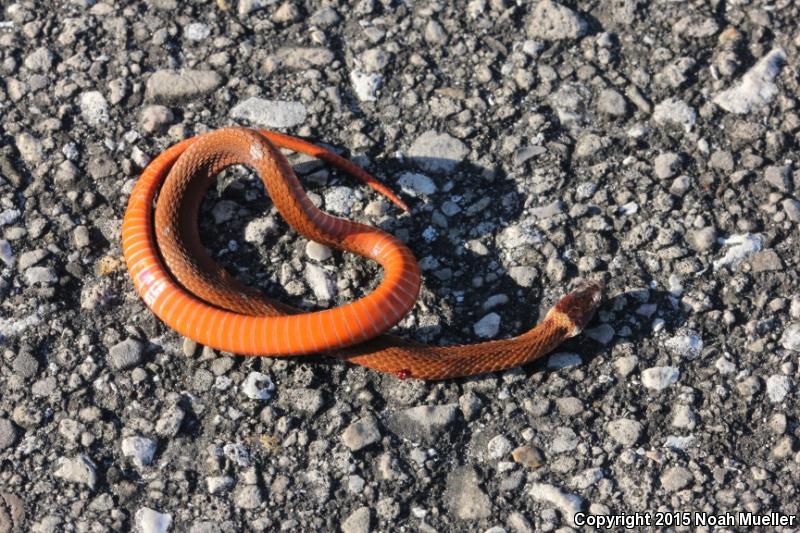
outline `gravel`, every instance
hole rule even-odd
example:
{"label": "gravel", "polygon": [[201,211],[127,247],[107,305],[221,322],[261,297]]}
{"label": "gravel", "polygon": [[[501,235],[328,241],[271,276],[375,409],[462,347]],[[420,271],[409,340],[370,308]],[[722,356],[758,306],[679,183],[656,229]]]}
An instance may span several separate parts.
{"label": "gravel", "polygon": [[[117,8],[112,2],[5,2],[0,27],[0,465],[0,531],[492,531],[570,531],[575,510],[601,515],[644,510],[800,513],[796,488],[800,463],[797,407],[800,364],[800,260],[796,251],[800,206],[799,6],[792,2],[567,2],[563,0],[430,2],[347,2],[135,0]],[[381,228],[407,243],[422,265],[420,300],[391,333],[415,342],[454,345],[509,338],[532,327],[579,279],[605,282],[604,303],[583,333],[525,367],[474,378],[427,383],[374,372],[325,354],[270,358],[234,356],[185,339],[162,323],[134,293],[120,248],[120,226],[133,185],[147,164],[174,142],[234,124],[272,128],[325,146],[359,164],[402,196],[412,211],[406,215],[356,179],[310,156],[286,153],[312,203],[333,214]],[[286,225],[253,170],[235,165],[213,182],[197,212],[202,244],[227,273],[279,301],[307,310],[341,306],[369,292],[382,278],[379,264],[311,242]]]}
{"label": "gravel", "polygon": [[291,128],[304,123],[307,115],[306,106],[299,102],[280,100],[271,100],[255,97],[251,97],[239,103],[231,109],[230,116],[236,120],[245,121],[255,126],[267,128],[275,128],[280,129]]}

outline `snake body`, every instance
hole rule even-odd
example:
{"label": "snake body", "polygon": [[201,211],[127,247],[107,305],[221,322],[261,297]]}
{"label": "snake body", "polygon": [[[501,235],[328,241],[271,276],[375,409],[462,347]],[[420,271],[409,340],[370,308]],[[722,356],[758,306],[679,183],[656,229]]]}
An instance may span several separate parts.
{"label": "snake body", "polygon": [[[514,338],[461,346],[440,347],[425,345],[386,334],[414,305],[420,288],[420,271],[413,254],[399,239],[373,227],[330,215],[314,206],[279,147],[312,155],[355,176],[408,212],[407,206],[396,195],[360,167],[327,150],[294,137],[263,130],[225,128],[182,141],[165,150],[146,167],[131,193],[122,228],[122,248],[135,288],[148,307],[172,329],[206,346],[242,355],[281,356],[322,353],[397,376],[434,379],[468,376],[515,367],[539,358],[579,332],[591,318],[601,298],[601,285],[589,282],[558,301],[538,326]],[[201,200],[220,170],[237,163],[253,167],[259,174],[278,211],[297,232],[309,239],[377,261],[383,268],[383,279],[375,290],[360,299],[333,309],[305,312],[269,299],[233,278],[209,256],[202,245],[197,224]]]}

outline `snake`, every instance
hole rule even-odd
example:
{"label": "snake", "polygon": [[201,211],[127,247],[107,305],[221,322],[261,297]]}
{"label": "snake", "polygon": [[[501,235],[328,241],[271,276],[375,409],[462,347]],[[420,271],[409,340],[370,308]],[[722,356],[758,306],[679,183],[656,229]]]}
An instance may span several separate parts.
{"label": "snake", "polygon": [[[397,237],[371,226],[329,214],[314,205],[281,149],[307,154],[350,174],[410,214],[410,208],[397,194],[361,167],[327,149],[296,137],[263,129],[227,127],[190,137],[173,145],[148,162],[131,191],[121,230],[121,243],[126,264],[137,294],[160,320],[181,335],[216,350],[246,356],[295,356],[321,354],[403,378],[437,380],[472,376],[522,366],[549,353],[567,339],[581,333],[601,303],[603,286],[600,281],[585,281],[555,303],[537,325],[516,337],[455,346],[429,345],[388,333],[415,306],[421,287],[421,270],[410,248]],[[379,284],[365,296],[333,308],[304,311],[271,298],[235,278],[213,259],[201,241],[198,223],[202,199],[221,171],[233,165],[245,165],[256,171],[280,216],[301,236],[340,251],[356,254],[379,264],[383,271]]]}

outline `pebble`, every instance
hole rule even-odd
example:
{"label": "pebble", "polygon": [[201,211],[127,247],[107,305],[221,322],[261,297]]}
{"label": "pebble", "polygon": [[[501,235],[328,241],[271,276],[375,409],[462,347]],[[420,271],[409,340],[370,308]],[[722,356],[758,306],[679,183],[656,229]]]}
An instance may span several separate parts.
{"label": "pebble", "polygon": [[321,262],[329,259],[332,255],[332,251],[328,246],[318,243],[314,241],[308,241],[305,248],[305,252],[308,257],[313,260]]}
{"label": "pebble", "polygon": [[371,512],[368,506],[363,506],[354,510],[341,524],[342,533],[369,533],[371,521]]}
{"label": "pebble", "polygon": [[584,334],[588,337],[604,345],[608,345],[613,339],[616,333],[614,328],[609,324],[601,324],[599,326],[585,330]]}
{"label": "pebble", "polygon": [[580,496],[566,492],[554,485],[543,483],[533,483],[528,493],[535,501],[554,506],[560,511],[563,518],[571,525],[575,525],[574,520],[575,514],[581,511],[584,502]]}
{"label": "pebble", "polygon": [[397,182],[403,192],[409,195],[416,197],[419,195],[431,195],[437,192],[437,187],[431,178],[423,174],[411,172],[406,172],[400,175]]}
{"label": "pebble", "polygon": [[601,91],[597,101],[597,107],[601,112],[613,117],[621,117],[625,115],[627,111],[627,104],[623,95],[614,89],[605,89]]}
{"label": "pebble", "polygon": [[307,112],[305,105],[300,102],[280,100],[271,100],[254,97],[250,97],[234,106],[229,113],[233,119],[247,121],[257,126],[266,128],[287,129],[303,124],[306,120]]}
{"label": "pebble", "polygon": [[142,507],[135,512],[134,519],[138,532],[143,533],[168,533],[172,522],[172,515],[167,513],[161,513],[150,508],[146,507]]}
{"label": "pebble", "polygon": [[52,69],[53,63],[55,60],[55,56],[52,51],[45,47],[39,47],[34,50],[24,58],[23,65],[29,70],[46,74]]}
{"label": "pebble", "polygon": [[127,437],[122,440],[121,450],[123,455],[131,458],[137,467],[142,468],[151,464],[158,446],[155,441],[148,438],[136,436]]}
{"label": "pebble", "polygon": [[678,404],[673,409],[672,427],[683,428],[691,430],[696,427],[697,419],[696,415],[690,406],[682,404]]}
{"label": "pebble", "polygon": [[291,410],[297,413],[309,416],[313,416],[319,412],[325,405],[325,399],[321,390],[317,388],[299,387],[297,388],[285,388],[281,389],[278,399],[278,406],[286,410]]}
{"label": "pebble", "polygon": [[25,280],[27,284],[31,286],[35,285],[44,286],[49,286],[54,284],[58,281],[58,277],[54,268],[52,267],[34,266],[25,270]]}
{"label": "pebble", "polygon": [[781,271],[783,268],[783,264],[777,253],[772,249],[767,249],[755,253],[751,256],[750,261],[751,266],[754,273],[768,272],[773,271]]}
{"label": "pebble", "polygon": [[341,437],[343,443],[353,452],[358,451],[381,440],[381,433],[378,427],[377,420],[372,416],[365,416],[355,422],[351,423],[343,433]]}
{"label": "pebble", "polygon": [[256,371],[251,371],[241,386],[241,390],[244,395],[250,399],[255,400],[269,400],[272,396],[275,389],[274,384],[269,376]]}
{"label": "pebble", "polygon": [[654,163],[654,170],[655,174],[659,179],[664,180],[671,178],[676,175],[681,166],[681,157],[677,154],[673,152],[666,152],[656,156]]}
{"label": "pebble", "polygon": [[263,501],[263,496],[260,487],[257,485],[241,485],[236,491],[233,496],[233,502],[236,507],[240,509],[250,510],[260,507]]}
{"label": "pebble", "polygon": [[246,242],[253,244],[264,244],[267,237],[276,235],[279,231],[279,227],[275,219],[270,216],[255,219],[251,221],[245,226],[244,237]]}
{"label": "pebble", "polygon": [[569,485],[576,489],[584,490],[595,484],[605,477],[603,469],[599,467],[594,467],[582,471],[571,478]]}
{"label": "pebble", "polygon": [[512,451],[512,457],[514,461],[530,468],[538,468],[544,464],[545,459],[543,454],[538,448],[528,445],[524,445],[517,448]]}
{"label": "pebble", "polygon": [[783,348],[797,352],[800,352],[800,322],[793,322],[786,326],[780,339],[780,343]]}
{"label": "pebble", "polygon": [[666,470],[660,477],[660,481],[663,488],[668,492],[675,492],[683,489],[689,486],[693,481],[693,476],[689,470],[680,466],[676,466]]}
{"label": "pebble", "polygon": [[436,173],[444,173],[451,172],[461,163],[468,153],[467,147],[459,140],[445,133],[438,133],[433,130],[428,130],[420,135],[412,144],[408,151],[408,156],[425,171]]}
{"label": "pebble", "polygon": [[474,420],[479,414],[484,404],[480,397],[472,391],[467,391],[459,397],[459,405],[463,415],[466,420]]}
{"label": "pebble", "polygon": [[56,468],[53,474],[54,476],[69,482],[86,485],[91,489],[95,488],[97,480],[96,466],[88,456],[84,455],[70,458],[63,457],[58,460],[56,464]]}
{"label": "pebble", "polygon": [[582,358],[579,354],[567,352],[558,352],[549,356],[547,364],[548,368],[553,369],[565,369],[579,366],[583,364]]}
{"label": "pebble", "polygon": [[222,79],[216,72],[208,70],[195,70],[187,69],[178,71],[174,70],[159,70],[153,73],[146,82],[145,99],[148,102],[166,104],[174,104],[187,102],[210,93],[218,88],[222,83]]}
{"label": "pebble", "polygon": [[501,321],[501,316],[493,312],[486,315],[473,325],[473,329],[476,335],[486,339],[493,338],[497,335]]}
{"label": "pebble", "polygon": [[531,266],[513,266],[508,271],[508,276],[520,286],[526,288],[531,287],[537,276],[537,272],[535,268]]}
{"label": "pebble", "polygon": [[451,512],[458,518],[462,520],[477,520],[490,517],[492,509],[492,503],[487,494],[481,489],[477,472],[472,466],[463,466],[457,468],[448,474],[445,492],[445,500]]}
{"label": "pebble", "polygon": [[348,216],[357,199],[355,191],[352,188],[343,186],[335,186],[327,189],[324,193],[325,208],[335,214]]}
{"label": "pebble", "polygon": [[693,249],[699,252],[704,252],[710,250],[716,242],[717,236],[716,228],[709,226],[703,228],[689,231],[687,237],[687,241]]}
{"label": "pebble", "polygon": [[129,338],[116,344],[109,349],[108,362],[111,368],[116,371],[124,370],[139,365],[142,361],[144,351],[144,347],[142,343],[134,339]]}
{"label": "pebble", "polygon": [[800,201],[796,200],[792,198],[788,198],[783,200],[782,204],[781,204],[788,218],[793,222],[800,222]]}
{"label": "pebble", "polygon": [[307,263],[304,270],[304,276],[316,299],[320,302],[328,302],[333,299],[337,291],[336,286],[323,267],[312,263]]}
{"label": "pebble", "polygon": [[84,119],[88,124],[96,127],[106,125],[109,120],[109,116],[108,103],[103,94],[98,91],[89,91],[82,94],[80,98],[80,105],[81,113]]}
{"label": "pebble", "polygon": [[547,152],[545,147],[537,145],[527,145],[529,146],[524,146],[514,151],[512,158],[512,162],[515,167],[521,166],[527,161],[531,159]]}
{"label": "pebble", "polygon": [[487,447],[487,458],[491,460],[498,460],[507,456],[513,450],[513,444],[504,435],[498,435],[489,440]]}
{"label": "pebble", "polygon": [[244,444],[238,443],[228,443],[223,446],[222,452],[224,456],[234,464],[242,468],[247,468],[251,466],[251,458],[249,450]]}
{"label": "pebble", "polygon": [[793,188],[792,177],[792,170],[790,165],[772,165],[765,168],[764,173],[764,177],[765,181],[780,191],[788,192]]}
{"label": "pebble", "polygon": [[655,106],[652,117],[655,122],[660,125],[670,125],[682,127],[687,133],[697,121],[697,115],[696,110],[682,100],[675,98],[668,98]]}
{"label": "pebble", "polygon": [[1,452],[13,446],[17,439],[17,431],[16,427],[12,421],[6,418],[0,418],[0,452]]}
{"label": "pebble", "polygon": [[689,331],[684,334],[676,335],[665,340],[664,345],[673,355],[690,360],[696,359],[702,352],[704,345],[703,340],[694,332]]}
{"label": "pebble", "polygon": [[747,233],[745,234],[735,234],[721,240],[721,244],[727,248],[725,254],[722,258],[718,259],[713,262],[713,267],[715,271],[726,266],[734,267],[753,254],[759,251],[763,248],[763,238],[758,234]]}
{"label": "pebble", "polygon": [[549,41],[554,40],[574,40],[584,35],[588,27],[586,22],[579,14],[565,6],[549,0],[542,0],[535,5],[525,26],[526,34],[529,38]]}
{"label": "pebble", "polygon": [[381,86],[383,81],[383,76],[377,73],[365,72],[358,70],[352,70],[350,73],[350,78],[355,94],[359,101],[364,102],[372,102],[377,101],[378,97],[377,93]]}
{"label": "pebble", "polygon": [[641,376],[642,384],[646,387],[658,391],[663,390],[677,382],[680,376],[680,372],[677,367],[669,366],[661,366],[648,368],[642,371]]}
{"label": "pebble", "polygon": [[247,16],[256,11],[266,8],[266,7],[275,3],[274,0],[239,0],[238,5],[238,14],[241,16]]}
{"label": "pebble", "polygon": [[550,451],[557,454],[574,450],[577,446],[579,441],[578,437],[573,429],[566,427],[558,427],[553,432],[550,444]]}
{"label": "pebble", "polygon": [[140,122],[144,131],[151,134],[161,132],[169,125],[173,123],[174,119],[174,115],[172,111],[169,107],[161,105],[149,105],[143,108],[140,117]]}
{"label": "pebble", "polygon": [[158,435],[165,438],[170,438],[176,436],[180,429],[182,423],[185,417],[185,411],[177,405],[173,405],[163,412],[157,421],[155,426],[155,430]]}
{"label": "pebble", "polygon": [[8,267],[13,267],[15,263],[15,257],[12,248],[10,244],[7,240],[0,239],[0,260]]}
{"label": "pebble", "polygon": [[300,20],[301,16],[300,12],[297,6],[290,2],[283,2],[274,12],[272,19],[275,22],[279,24],[284,24],[294,22]]}
{"label": "pebble", "polygon": [[81,225],[75,228],[73,232],[73,238],[76,248],[85,248],[89,246],[91,242],[88,227]]}
{"label": "pebble", "polygon": [[211,32],[209,26],[203,23],[195,22],[187,25],[183,32],[185,38],[191,41],[204,41],[210,36]]}
{"label": "pebble", "polygon": [[791,378],[787,376],[775,374],[770,376],[766,381],[767,395],[772,403],[779,403],[783,401],[791,391],[793,387],[793,384]]}
{"label": "pebble", "polygon": [[747,114],[766,105],[777,95],[778,91],[775,81],[783,65],[786,61],[786,53],[781,47],[772,50],[758,61],[750,70],[745,73],[740,81],[732,87],[718,94],[713,98],[713,102],[725,111],[736,114]]}
{"label": "pebble", "polygon": [[217,495],[229,492],[235,486],[235,479],[230,476],[210,476],[206,478],[206,486],[209,493],[213,495]]}
{"label": "pebble", "polygon": [[388,429],[400,437],[415,441],[422,441],[428,443],[434,443],[441,433],[456,421],[459,411],[458,404],[447,404],[445,405],[423,405],[389,413],[386,418],[385,424]]}
{"label": "pebble", "polygon": [[[40,140],[29,133],[23,132],[15,136],[15,144],[23,160],[30,164],[37,164],[42,160],[43,154],[43,148]],[[8,214],[0,217],[0,225],[10,224],[9,218]],[[20,215],[19,211],[16,211],[17,218]]]}
{"label": "pebble", "polygon": [[636,444],[640,439],[643,432],[643,425],[637,421],[632,419],[623,418],[612,421],[608,424],[607,429],[610,436],[618,443],[626,447],[630,447]]}

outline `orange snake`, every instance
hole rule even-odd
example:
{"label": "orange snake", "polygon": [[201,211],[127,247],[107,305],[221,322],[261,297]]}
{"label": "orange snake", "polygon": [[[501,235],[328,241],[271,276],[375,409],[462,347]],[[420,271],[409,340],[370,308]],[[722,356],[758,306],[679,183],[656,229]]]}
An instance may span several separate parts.
{"label": "orange snake", "polygon": [[[132,190],[122,227],[122,250],[136,290],[150,309],[165,323],[184,336],[215,349],[243,355],[280,356],[322,353],[404,378],[439,379],[468,376],[520,366],[547,354],[566,339],[578,334],[592,316],[601,299],[601,284],[586,283],[557,302],[539,325],[515,338],[462,346],[435,347],[385,334],[414,306],[420,287],[420,271],[413,254],[400,240],[373,227],[329,215],[313,205],[279,147],[315,156],[357,177],[408,212],[406,205],[378,180],[359,167],[329,151],[296,138],[264,130],[225,128],[187,139],[165,150],[148,165]],[[374,260],[384,268],[383,280],[373,292],[358,300],[332,309],[304,312],[268,298],[233,278],[207,254],[201,243],[197,223],[201,200],[219,171],[234,164],[246,164],[257,170],[274,204],[289,225],[306,238]]]}

